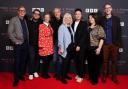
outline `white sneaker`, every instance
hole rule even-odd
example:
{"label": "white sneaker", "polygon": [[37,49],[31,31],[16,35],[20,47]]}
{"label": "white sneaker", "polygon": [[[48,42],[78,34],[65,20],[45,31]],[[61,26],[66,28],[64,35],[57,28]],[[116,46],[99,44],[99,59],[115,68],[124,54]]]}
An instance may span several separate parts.
{"label": "white sneaker", "polygon": [[39,76],[37,72],[35,72],[34,75],[35,78],[38,78]]}
{"label": "white sneaker", "polygon": [[76,81],[79,77],[77,74],[75,77]]}
{"label": "white sneaker", "polygon": [[83,80],[83,78],[78,78],[76,81],[76,82],[81,83]]}
{"label": "white sneaker", "polygon": [[33,75],[29,75],[29,80],[33,80]]}

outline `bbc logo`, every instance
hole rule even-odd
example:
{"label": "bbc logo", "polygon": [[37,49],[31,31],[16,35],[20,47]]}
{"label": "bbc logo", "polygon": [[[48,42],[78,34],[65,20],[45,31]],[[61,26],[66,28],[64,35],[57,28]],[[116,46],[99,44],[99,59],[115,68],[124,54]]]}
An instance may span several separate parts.
{"label": "bbc logo", "polygon": [[9,20],[5,20],[5,24],[9,24]]}
{"label": "bbc logo", "polygon": [[120,22],[120,26],[124,26],[124,22]]}
{"label": "bbc logo", "polygon": [[96,8],[86,8],[85,11],[87,13],[97,13],[98,11],[98,9]]}
{"label": "bbc logo", "polygon": [[13,47],[14,46],[6,46],[5,50],[6,48],[6,51],[10,51],[14,50]]}
{"label": "bbc logo", "polygon": [[32,8],[32,12],[33,11],[36,9],[41,10],[39,11],[44,12],[44,8]]}
{"label": "bbc logo", "polygon": [[119,48],[119,52],[121,53],[125,50],[123,48]]}

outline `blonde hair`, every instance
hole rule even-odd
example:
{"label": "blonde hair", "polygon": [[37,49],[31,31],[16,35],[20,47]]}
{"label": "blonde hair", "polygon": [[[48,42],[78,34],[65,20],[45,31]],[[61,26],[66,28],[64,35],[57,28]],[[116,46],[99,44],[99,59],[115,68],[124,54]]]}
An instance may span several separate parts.
{"label": "blonde hair", "polygon": [[68,25],[65,20],[66,19],[70,19],[71,23],[70,21],[70,26],[73,22],[72,15],[69,13],[65,13],[63,17],[63,23],[64,25]]}

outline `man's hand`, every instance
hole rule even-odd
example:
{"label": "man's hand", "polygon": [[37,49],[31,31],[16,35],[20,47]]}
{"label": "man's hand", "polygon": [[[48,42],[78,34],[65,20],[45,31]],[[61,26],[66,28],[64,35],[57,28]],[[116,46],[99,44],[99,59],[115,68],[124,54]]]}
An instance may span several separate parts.
{"label": "man's hand", "polygon": [[80,52],[80,47],[78,45],[76,48],[77,53],[79,50]]}

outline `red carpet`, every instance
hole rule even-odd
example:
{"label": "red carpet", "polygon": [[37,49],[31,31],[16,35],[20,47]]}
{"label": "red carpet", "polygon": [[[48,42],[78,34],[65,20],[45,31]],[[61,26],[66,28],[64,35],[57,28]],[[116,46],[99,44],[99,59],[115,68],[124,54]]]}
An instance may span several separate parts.
{"label": "red carpet", "polygon": [[107,79],[107,83],[105,84],[104,85],[101,81],[101,79],[99,79],[99,83],[96,85],[91,85],[91,83],[86,79],[85,78],[83,82],[79,84],[80,83],[76,83],[74,78],[75,76],[74,74],[70,74],[70,77],[71,75],[73,79],[67,82],[69,82],[69,83],[65,85],[61,83],[62,82],[56,80],[53,78],[51,78],[47,80],[43,79],[39,77],[40,78],[36,78],[32,81],[28,80],[28,78],[26,75],[26,81],[22,82],[22,81],[19,82],[19,86],[17,87],[12,87],[12,82],[13,80],[12,73],[6,73],[0,72],[0,89],[128,89],[128,75],[122,75],[118,76],[119,80],[120,80],[120,84],[118,85],[114,84],[110,79],[110,78]]}

